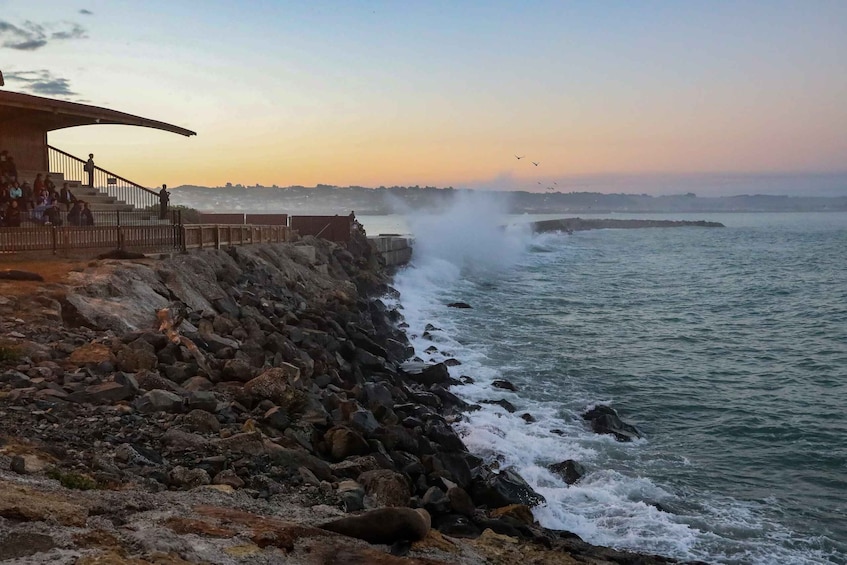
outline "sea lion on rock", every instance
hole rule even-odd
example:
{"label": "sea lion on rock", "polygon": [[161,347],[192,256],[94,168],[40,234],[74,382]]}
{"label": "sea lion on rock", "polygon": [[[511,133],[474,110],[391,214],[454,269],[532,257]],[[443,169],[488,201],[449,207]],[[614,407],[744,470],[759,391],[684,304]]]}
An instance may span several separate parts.
{"label": "sea lion on rock", "polygon": [[431,517],[425,509],[397,508],[381,508],[357,515],[339,519],[317,526],[322,529],[363,540],[373,544],[392,544],[399,541],[415,541],[426,538],[431,527]]}

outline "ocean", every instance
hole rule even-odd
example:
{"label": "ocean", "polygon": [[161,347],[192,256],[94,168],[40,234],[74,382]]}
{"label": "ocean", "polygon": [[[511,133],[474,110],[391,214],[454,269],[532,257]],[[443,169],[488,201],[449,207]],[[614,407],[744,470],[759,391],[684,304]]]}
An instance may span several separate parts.
{"label": "ocean", "polygon": [[[450,374],[475,381],[452,390],[469,402],[505,399],[518,408],[515,414],[487,403],[456,426],[470,450],[491,462],[514,467],[548,502],[534,509],[535,518],[545,527],[572,531],[593,544],[715,563],[847,563],[847,213],[723,214],[625,216],[617,213],[613,218],[700,219],[723,222],[727,227],[615,230],[530,235],[524,225],[532,216],[507,217],[485,203],[470,201],[436,216],[360,217],[369,233],[410,231],[415,237],[414,261],[394,278],[408,333],[418,356],[426,360],[459,359]],[[596,404],[607,404],[644,433],[644,438],[627,444],[592,432],[580,415]],[[570,487],[546,466],[568,459],[579,461],[588,472]],[[490,386],[494,379],[506,379],[518,387],[515,393]],[[448,302],[467,301],[471,309],[449,308]],[[520,417],[526,412],[536,420],[530,424]],[[437,327],[424,338],[427,323]]]}

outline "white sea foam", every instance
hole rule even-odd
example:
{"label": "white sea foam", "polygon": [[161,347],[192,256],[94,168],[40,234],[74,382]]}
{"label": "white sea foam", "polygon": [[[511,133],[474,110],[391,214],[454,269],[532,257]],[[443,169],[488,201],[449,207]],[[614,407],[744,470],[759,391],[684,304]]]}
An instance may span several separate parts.
{"label": "white sea foam", "polygon": [[[459,197],[455,207],[440,214],[406,218],[416,240],[413,262],[395,280],[411,340],[418,356],[434,363],[453,356],[463,363],[450,369],[452,376],[472,375],[474,382],[452,390],[469,402],[505,398],[517,408],[515,415],[496,405],[482,404],[482,409],[468,414],[455,428],[471,451],[489,461],[513,467],[548,501],[532,511],[544,527],[571,531],[592,543],[677,557],[731,563],[824,563],[820,556],[792,550],[778,543],[791,534],[786,529],[762,522],[755,505],[703,493],[683,493],[662,486],[623,465],[619,468],[603,467],[611,460],[624,461],[637,458],[646,440],[625,444],[589,432],[577,413],[592,403],[610,403],[613,399],[584,398],[542,402],[490,386],[494,379],[503,378],[504,367],[491,362],[491,354],[499,344],[484,338],[485,331],[467,332],[468,314],[445,306],[450,302],[472,296],[482,299],[481,284],[495,284],[508,278],[510,270],[530,267],[570,243],[567,237],[550,233],[532,238],[524,228],[502,229],[504,214],[498,202]],[[548,464],[569,459],[580,461],[590,471],[579,483],[570,486],[546,468]],[[437,326],[430,339],[422,338],[427,323]],[[537,421],[529,426],[519,415],[529,411]],[[438,350],[430,355],[423,352],[434,343]],[[677,457],[679,466],[691,466],[686,459]],[[770,529],[766,537],[748,533]]]}

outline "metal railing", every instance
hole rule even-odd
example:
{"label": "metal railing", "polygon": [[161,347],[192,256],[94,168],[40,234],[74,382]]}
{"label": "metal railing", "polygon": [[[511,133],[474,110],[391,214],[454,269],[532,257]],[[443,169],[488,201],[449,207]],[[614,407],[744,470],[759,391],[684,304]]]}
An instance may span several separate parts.
{"label": "metal railing", "polygon": [[[86,218],[80,214],[72,213],[70,209],[64,205],[59,205],[51,209],[40,206],[29,209],[22,209],[20,227],[31,227],[43,225],[66,226],[91,226],[168,225],[181,223],[179,210],[169,209],[163,219],[159,209],[109,210],[90,210],[90,218]],[[2,210],[0,210],[0,227],[5,227]]]}
{"label": "metal railing", "polygon": [[48,159],[50,172],[62,173],[66,182],[79,182],[80,186],[92,188],[115,199],[138,208],[145,208],[159,205],[159,194],[156,192],[95,165],[92,171],[88,171],[86,161],[52,146],[48,145]]}

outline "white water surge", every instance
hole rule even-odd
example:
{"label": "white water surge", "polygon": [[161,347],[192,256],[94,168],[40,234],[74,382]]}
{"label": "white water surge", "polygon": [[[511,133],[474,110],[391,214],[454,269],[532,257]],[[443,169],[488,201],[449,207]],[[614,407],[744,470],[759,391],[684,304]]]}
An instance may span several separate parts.
{"label": "white water surge", "polygon": [[[405,218],[416,240],[413,263],[397,275],[395,283],[416,355],[432,363],[455,357],[463,364],[451,368],[452,377],[471,376],[474,382],[452,390],[468,402],[505,399],[518,408],[514,415],[497,405],[484,404],[456,427],[470,450],[488,461],[514,467],[548,502],[534,509],[535,518],[545,527],[572,531],[591,543],[688,559],[733,563],[832,563],[815,539],[807,539],[764,515],[761,502],[737,500],[693,482],[657,483],[650,469],[661,469],[663,475],[687,476],[699,473],[686,456],[656,447],[648,429],[646,439],[630,443],[617,443],[612,437],[593,434],[579,415],[592,405],[603,403],[617,408],[624,419],[639,425],[638,407],[626,405],[626,398],[598,397],[596,390],[566,373],[567,358],[604,354],[599,328],[594,351],[577,351],[569,344],[568,325],[578,322],[577,304],[589,297],[575,296],[556,279],[568,265],[569,258],[590,252],[582,246],[580,237],[552,234],[533,236],[524,228],[500,229],[507,221],[499,203],[466,194],[451,209],[437,216],[417,216]],[[545,466],[570,458],[587,467],[587,476],[570,487]],[[493,379],[506,378],[520,387],[516,393],[491,387]],[[446,307],[452,301],[470,302],[472,309],[464,310]],[[428,323],[437,327],[430,339],[421,338]],[[529,412],[536,421],[528,424],[519,416]],[[614,305],[610,305],[610,323],[614,323]],[[438,352],[425,353],[434,344]]]}

